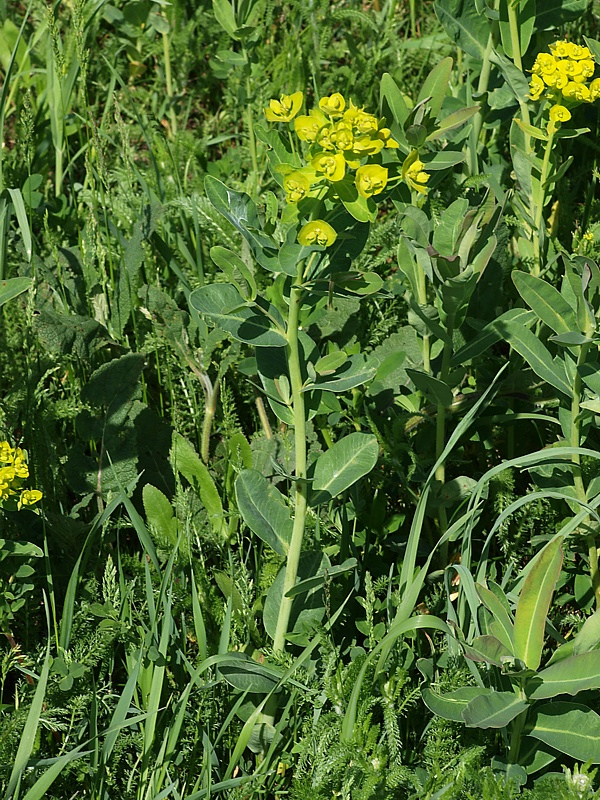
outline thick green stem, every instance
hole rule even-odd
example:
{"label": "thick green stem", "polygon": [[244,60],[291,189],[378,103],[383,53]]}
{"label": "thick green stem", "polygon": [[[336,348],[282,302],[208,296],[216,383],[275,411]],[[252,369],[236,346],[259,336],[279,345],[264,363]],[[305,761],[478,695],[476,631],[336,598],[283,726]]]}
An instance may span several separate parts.
{"label": "thick green stem", "polygon": [[533,237],[534,251],[534,265],[533,274],[538,277],[541,273],[543,256],[540,233],[543,222],[543,211],[546,204],[546,190],[544,187],[549,175],[554,135],[553,129],[549,126],[548,133],[548,139],[546,143],[540,177],[539,192],[535,204]]}
{"label": "thick green stem", "polygon": [[[571,420],[570,443],[572,447],[579,448],[581,440],[581,430],[580,407],[582,387],[582,382],[580,374],[580,367],[585,363],[589,349],[589,343],[584,343],[580,348],[574,380],[571,408]],[[586,539],[588,550],[590,575],[597,609],[600,609],[600,576],[598,560],[598,552],[595,532],[592,527],[594,523],[588,517],[584,523],[584,528],[587,528]],[[583,480],[580,455],[576,453],[571,456],[572,463],[574,484],[577,498],[583,503],[587,503],[587,494]]]}
{"label": "thick green stem", "polygon": [[252,174],[250,182],[250,194],[255,199],[258,189],[258,178],[259,174],[255,131],[254,130],[252,105],[250,101],[251,93],[250,73],[247,70],[246,79],[246,93],[247,97],[246,122],[248,134],[248,138],[252,167]]}
{"label": "thick green stem", "polygon": [[[477,151],[477,145],[480,140],[480,136],[483,123],[483,116],[481,108],[473,119],[473,123],[470,135],[470,170],[472,175],[479,174],[479,169]],[[477,87],[477,92],[479,96],[487,93],[491,71],[491,62],[490,57],[493,49],[494,41],[493,33],[490,32],[483,59]]]}
{"label": "thick green stem", "polygon": [[[513,53],[513,61],[516,67],[523,73],[523,69],[521,55],[521,48],[519,24],[517,17],[517,5],[508,0],[508,14],[511,42]],[[523,122],[530,125],[530,120],[529,109],[524,98],[519,97],[518,99],[521,112],[521,117]],[[526,134],[527,149],[530,149],[530,137]]]}
{"label": "thick green stem", "polygon": [[[445,447],[446,407],[442,404],[438,404],[436,416],[436,462],[440,457]],[[442,359],[442,367],[440,377],[441,381],[446,381],[448,377],[452,352],[452,328],[448,326],[448,332],[449,340],[444,343],[444,347]],[[439,531],[440,537],[445,533],[448,525],[447,516],[445,507],[440,506],[438,512]],[[445,464],[443,461],[437,468],[435,474],[435,478],[442,486],[445,482]],[[446,541],[440,548],[440,560],[443,566],[447,565],[448,551],[448,545]]]}
{"label": "thick green stem", "polygon": [[274,640],[274,651],[281,651],[285,650],[285,638],[287,634],[293,599],[286,595],[296,582],[305,526],[307,503],[306,462],[307,456],[305,408],[298,336],[300,311],[304,292],[302,285],[304,273],[304,261],[298,265],[296,285],[291,288],[287,330],[287,351],[291,390],[295,445],[294,520],[291,540],[287,558],[282,596]]}
{"label": "thick green stem", "polygon": [[[418,287],[417,285],[418,293],[417,301],[422,308],[426,307],[427,301],[427,292],[425,271],[419,263],[418,266]],[[422,341],[423,367],[425,372],[431,375],[430,352],[431,345],[430,342],[430,334],[424,334]]]}
{"label": "thick green stem", "polygon": [[[525,710],[516,717],[512,724],[512,730],[510,742],[510,749],[508,759],[508,763],[513,764],[519,763],[518,762],[521,740],[528,714],[528,710]],[[520,689],[519,694],[520,699],[527,699],[524,691]]]}

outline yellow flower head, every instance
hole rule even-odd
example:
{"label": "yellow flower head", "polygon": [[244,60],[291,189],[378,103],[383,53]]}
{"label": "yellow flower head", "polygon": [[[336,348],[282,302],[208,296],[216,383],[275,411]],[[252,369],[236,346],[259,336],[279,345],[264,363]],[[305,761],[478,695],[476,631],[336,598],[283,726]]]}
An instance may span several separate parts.
{"label": "yellow flower head", "polygon": [[589,86],[590,94],[590,101],[592,102],[600,97],[600,78],[596,78],[591,82]]}
{"label": "yellow flower head", "polygon": [[566,46],[567,52],[569,58],[574,60],[591,59],[591,53],[588,47],[575,44],[576,43],[566,42]]}
{"label": "yellow flower head", "polygon": [[326,116],[316,109],[312,109],[308,115],[303,115],[297,116],[294,120],[294,126],[296,133],[301,140],[309,142],[315,142],[320,129],[327,124],[327,120]]}
{"label": "yellow flower head", "polygon": [[33,505],[41,500],[42,496],[42,492],[34,489],[35,490],[25,490],[21,492],[19,507],[23,505],[24,506],[29,506]]}
{"label": "yellow flower head", "polygon": [[11,484],[14,480],[16,475],[13,467],[4,467],[0,469],[0,491],[4,492],[9,488]]}
{"label": "yellow flower head", "polygon": [[532,70],[534,74],[542,76],[545,74],[551,74],[556,71],[558,62],[556,60],[553,56],[547,53],[540,53],[536,58]]}
{"label": "yellow flower head", "polygon": [[7,464],[12,463],[14,455],[14,450],[7,441],[2,441],[0,444],[0,463],[4,463]]}
{"label": "yellow flower head", "polygon": [[550,87],[561,90],[566,86],[569,80],[568,76],[559,70],[557,70],[551,73],[541,73],[545,84]]}
{"label": "yellow flower head", "polygon": [[316,140],[317,144],[325,150],[335,150],[335,145],[332,139],[333,130],[332,126],[326,126],[321,128],[319,132]]}
{"label": "yellow flower head", "polygon": [[356,172],[355,179],[355,184],[359,195],[365,198],[369,198],[382,192],[387,184],[388,178],[388,169],[376,164],[359,167]]}
{"label": "yellow flower head", "polygon": [[550,121],[554,123],[559,122],[566,122],[570,120],[572,115],[568,109],[564,106],[557,104],[550,108],[549,115]]}
{"label": "yellow flower head", "polygon": [[582,102],[591,102],[591,96],[590,89],[583,83],[570,81],[562,91],[563,97],[567,99],[571,99]]}
{"label": "yellow flower head", "polygon": [[595,64],[593,60],[589,59],[585,59],[578,62],[576,62],[580,68],[580,73],[583,79],[587,79],[592,77],[594,73],[595,69]]}
{"label": "yellow flower head", "polygon": [[334,143],[337,149],[342,151],[351,150],[354,142],[354,137],[351,126],[350,128],[344,120],[342,120],[336,124],[336,125],[330,136],[330,140]]}
{"label": "yellow flower head", "polygon": [[282,95],[279,100],[272,99],[269,104],[268,108],[264,109],[265,115],[268,121],[273,122],[289,122],[294,118],[302,106],[303,98],[303,93],[299,91],[290,95]]}
{"label": "yellow flower head", "polygon": [[319,108],[331,117],[337,117],[343,114],[346,104],[344,97],[339,93],[335,93],[328,97],[324,97],[319,100]]}
{"label": "yellow flower head", "polygon": [[352,152],[359,158],[369,155],[373,155],[379,152],[384,146],[384,142],[380,139],[373,139],[368,136],[364,136],[358,139],[355,139],[353,146]]}
{"label": "yellow flower head", "polygon": [[549,48],[553,55],[558,58],[565,58],[569,57],[570,53],[570,43],[564,40],[555,42],[549,45]]}
{"label": "yellow flower head", "polygon": [[426,185],[430,177],[429,173],[426,172],[424,163],[419,159],[417,151],[413,150],[410,155],[406,158],[402,168],[402,177],[411,188],[421,194],[426,194],[427,190]]}
{"label": "yellow flower head", "polygon": [[335,241],[337,237],[337,233],[331,225],[323,220],[314,220],[304,225],[298,235],[298,242],[304,246],[319,245],[325,247],[331,246]]}
{"label": "yellow flower head", "polygon": [[544,81],[537,74],[533,74],[530,84],[530,91],[529,98],[535,101],[539,99],[545,88]]}
{"label": "yellow flower head", "polygon": [[305,173],[299,170],[295,170],[287,174],[284,178],[283,184],[286,194],[286,198],[289,203],[296,203],[303,199],[309,191],[311,187],[311,181]]}
{"label": "yellow flower head", "polygon": [[360,110],[356,116],[353,125],[362,134],[369,134],[376,133],[378,129],[378,119],[373,115]]}
{"label": "yellow flower head", "polygon": [[329,153],[322,153],[314,157],[311,162],[312,167],[319,173],[323,173],[328,180],[334,182],[342,180],[345,174],[346,164],[343,154],[337,153],[333,154]]}

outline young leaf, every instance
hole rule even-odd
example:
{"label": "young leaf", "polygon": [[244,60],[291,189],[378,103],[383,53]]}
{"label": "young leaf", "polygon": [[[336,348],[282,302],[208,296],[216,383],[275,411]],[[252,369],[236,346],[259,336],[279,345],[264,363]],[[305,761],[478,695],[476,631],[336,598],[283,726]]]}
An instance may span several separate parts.
{"label": "young leaf", "polygon": [[452,57],[446,57],[439,62],[431,71],[424,82],[417,98],[416,106],[425,99],[430,98],[429,103],[431,111],[431,117],[436,120],[439,115],[443,101],[448,89],[453,62]]}
{"label": "young leaf", "polygon": [[550,542],[537,554],[524,582],[516,610],[514,632],[514,649],[515,657],[523,661],[529,669],[537,670],[541,659],[546,619],[554,591],[561,569],[563,558],[562,537],[558,537]]}

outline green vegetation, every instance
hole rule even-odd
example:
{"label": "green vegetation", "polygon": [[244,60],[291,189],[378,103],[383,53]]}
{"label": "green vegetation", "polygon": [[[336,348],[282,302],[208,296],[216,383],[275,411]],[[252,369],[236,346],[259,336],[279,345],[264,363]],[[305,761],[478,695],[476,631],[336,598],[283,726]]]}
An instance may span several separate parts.
{"label": "green vegetation", "polygon": [[82,0],[17,3],[0,2],[0,563],[0,791],[4,800],[163,800],[275,800],[480,800],[600,798],[600,201],[597,196],[600,117],[600,6],[595,0],[373,0],[211,0]]}

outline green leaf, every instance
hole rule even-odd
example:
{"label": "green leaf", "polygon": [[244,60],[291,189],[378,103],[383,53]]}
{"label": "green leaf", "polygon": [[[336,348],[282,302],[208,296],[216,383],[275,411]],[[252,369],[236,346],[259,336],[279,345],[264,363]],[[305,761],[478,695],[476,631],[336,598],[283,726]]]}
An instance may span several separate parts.
{"label": "green leaf", "polygon": [[368,382],[374,377],[377,370],[378,363],[375,365],[371,364],[361,353],[348,357],[341,367],[337,369],[334,375],[324,380],[318,380],[303,387],[303,392],[311,391],[315,389],[337,393],[345,392],[351,389]]}
{"label": "green leaf", "polygon": [[410,368],[406,368],[406,372],[418,390],[422,392],[429,402],[446,407],[452,405],[453,399],[453,394],[451,389],[445,382],[422,371]]}
{"label": "green leaf", "polygon": [[533,722],[533,728],[529,731],[528,735],[539,740],[561,752],[571,756],[578,761],[590,761],[594,764],[600,763],[600,716],[589,708],[583,705],[567,702],[555,702],[536,707]]}
{"label": "green leaf", "polygon": [[309,590],[313,590],[324,586],[327,581],[336,576],[353,570],[357,565],[357,558],[348,558],[343,564],[326,568],[325,572],[321,575],[315,576],[302,580],[286,593],[286,597],[294,597],[301,594],[306,594]]}
{"label": "green leaf", "polygon": [[239,474],[235,482],[235,490],[238,507],[247,526],[277,553],[283,556],[287,554],[292,533],[293,523],[290,513],[290,509],[283,496],[276,487],[269,483],[261,473],[253,469],[246,469]]}
{"label": "green leaf", "polygon": [[227,527],[220,495],[208,469],[202,461],[190,443],[178,433],[173,433],[171,457],[175,469],[197,490],[201,500],[206,509],[211,526],[216,534],[223,537],[228,535]]}
{"label": "green leaf", "polygon": [[496,625],[497,636],[512,654],[513,650],[514,624],[507,609],[494,592],[480,584],[476,584],[476,589],[479,596],[485,606],[491,613],[497,626]]}
{"label": "green leaf", "polygon": [[429,97],[429,103],[431,111],[431,117],[436,120],[441,110],[442,104],[448,90],[453,62],[452,57],[446,57],[439,62],[431,71],[425,80],[420,91],[415,105]]}
{"label": "green leaf", "polygon": [[524,582],[516,610],[514,632],[514,649],[515,657],[523,661],[529,669],[537,670],[541,659],[546,620],[552,597],[561,569],[563,559],[562,542],[564,537],[557,537],[546,545],[536,556]]}
{"label": "green leaf", "polygon": [[381,79],[380,86],[380,105],[382,113],[395,136],[401,140],[404,139],[403,126],[410,113],[410,110],[399,88],[392,77],[389,73],[384,73]]}
{"label": "green leaf", "polygon": [[319,359],[314,366],[317,374],[322,375],[329,375],[334,373],[347,361],[348,357],[344,350],[336,350],[320,358]]}
{"label": "green leaf", "polygon": [[573,643],[573,654],[579,654],[584,653],[589,651],[596,647],[600,641],[600,610],[597,610],[589,617],[585,621],[581,629],[572,641]]}
{"label": "green leaf", "polygon": [[507,311],[495,320],[483,327],[473,339],[457,351],[451,360],[451,367],[455,367],[460,365],[469,360],[476,358],[497,342],[501,340],[503,336],[499,329],[504,322],[509,322],[513,321],[520,326],[527,327],[535,321],[535,315],[530,311],[520,308],[516,308]]}
{"label": "green leaf", "polygon": [[18,277],[0,281],[0,306],[11,300],[32,287],[32,279],[27,277]]}
{"label": "green leaf", "polygon": [[438,253],[446,258],[450,258],[455,255],[461,232],[462,232],[466,214],[469,209],[469,203],[465,198],[460,198],[452,203],[448,208],[443,211],[438,224],[435,228],[433,238],[433,246]]}
{"label": "green leaf", "polygon": [[472,699],[462,712],[462,717],[467,727],[476,727],[484,729],[493,728],[503,728],[529,706],[527,702],[511,692],[492,692],[489,694],[481,695]]}
{"label": "green leaf", "polygon": [[489,663],[499,667],[502,666],[502,657],[512,657],[512,647],[508,648],[499,639],[492,635],[484,635],[475,638],[471,645],[463,644],[464,653],[466,657],[473,661]]}
{"label": "green leaf", "polygon": [[577,322],[575,312],[559,291],[549,283],[544,280],[522,271],[514,270],[511,277],[520,295],[541,320],[557,334],[564,334],[574,331],[577,327]]}
{"label": "green leaf", "polygon": [[227,277],[229,282],[233,284],[243,297],[245,301],[252,301],[256,298],[257,292],[257,286],[253,274],[244,262],[237,254],[226,248],[221,246],[213,246],[210,251],[210,256],[213,261],[223,272]]}
{"label": "green leaf", "polygon": [[28,262],[31,262],[33,250],[32,239],[29,221],[22,194],[20,189],[9,188],[8,191],[14,206],[19,228],[23,241]]}
{"label": "green leaf", "polygon": [[[582,691],[600,688],[600,650],[593,650],[560,661],[539,672],[529,683],[535,687],[530,691],[526,688],[529,698],[534,700],[551,698],[561,694],[574,695]],[[537,684],[538,680],[542,681],[541,685]]]}
{"label": "green leaf", "polygon": [[336,443],[328,450],[319,456],[315,465],[313,477],[312,494],[310,500],[312,506],[328,501],[345,490],[373,469],[377,461],[379,453],[379,447],[375,435],[356,432],[346,436]]}
{"label": "green leaf", "polygon": [[480,106],[472,106],[460,109],[452,113],[440,120],[436,130],[427,136],[427,141],[433,141],[445,137],[448,132],[460,126],[470,119],[480,110]]}
{"label": "green leaf", "polygon": [[[574,159],[572,155],[565,159],[558,169],[549,176],[542,186],[543,189],[550,187],[561,179],[569,168]],[[568,138],[567,136],[562,138]]]}
{"label": "green leaf", "polygon": [[515,118],[514,121],[522,131],[532,137],[542,141],[548,141],[548,136],[545,132],[538,128],[537,128],[530,124],[524,122],[518,118]]}
{"label": "green leaf", "polygon": [[172,545],[176,544],[178,536],[178,521],[175,517],[173,508],[168,498],[157,488],[150,484],[146,484],[143,489],[142,494],[143,503],[146,516],[148,523],[155,528],[158,533],[165,541],[169,541]]}
{"label": "green leaf", "polygon": [[464,722],[462,712],[472,700],[479,696],[491,693],[491,689],[474,686],[466,686],[445,694],[440,695],[427,688],[422,689],[422,695],[425,705],[435,714],[444,719],[459,722]]}
{"label": "green leaf", "polygon": [[[534,28],[534,24],[536,20],[536,0],[522,0],[521,2],[513,3],[517,19],[517,23],[519,34],[520,55],[523,56],[527,51]],[[514,60],[513,45],[508,14],[508,2],[500,4],[500,11],[499,26],[502,44],[504,51],[508,57]]]}
{"label": "green leaf", "polygon": [[[546,30],[559,28],[565,23],[578,19],[585,12],[589,5],[590,0],[543,0],[543,3],[538,3],[536,19],[536,30]],[[587,37],[584,37],[587,43]]]}
{"label": "green leaf", "polygon": [[[320,624],[325,612],[325,602],[322,584],[318,584],[313,588],[293,599],[290,621],[288,625],[288,638],[291,632],[301,638]],[[263,620],[266,632],[274,640],[285,579],[285,564],[277,575],[266,596],[263,613]],[[321,552],[313,552],[307,551],[301,554],[296,582],[300,583],[311,578],[324,575],[325,571],[331,568],[329,558]]]}
{"label": "green leaf", "polygon": [[513,321],[497,320],[495,325],[509,344],[522,356],[531,368],[538,376],[570,398],[572,393],[571,388],[555,366],[549,352],[539,339],[529,330]]}
{"label": "green leaf", "polygon": [[[195,310],[209,318],[211,322],[238,340],[259,347],[283,347],[288,343],[283,330],[283,321],[274,307],[270,305],[265,310],[271,316],[268,316],[255,305],[249,307],[235,287],[229,284],[210,284],[194,290],[189,297],[189,303]],[[277,329],[270,317],[274,317],[281,326]]]}
{"label": "green leaf", "polygon": [[212,0],[213,12],[217,21],[230,37],[235,40],[238,39],[237,31],[238,27],[234,11],[231,3],[226,0]]}
{"label": "green leaf", "polygon": [[484,56],[490,34],[490,23],[484,14],[480,13],[473,0],[437,0],[434,5],[435,12],[450,38],[462,49],[480,63],[484,60]]}
{"label": "green leaf", "polygon": [[432,157],[423,157],[426,171],[430,172],[440,170],[449,169],[465,161],[465,154],[457,151],[447,149],[438,152]]}
{"label": "green leaf", "polygon": [[245,653],[232,651],[218,660],[217,664],[220,673],[230,685],[241,691],[246,691],[251,693],[266,694],[275,689],[284,674],[275,668],[266,666],[255,661]]}

